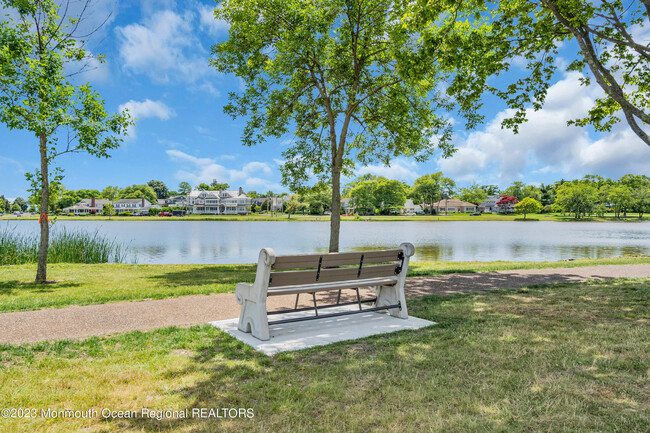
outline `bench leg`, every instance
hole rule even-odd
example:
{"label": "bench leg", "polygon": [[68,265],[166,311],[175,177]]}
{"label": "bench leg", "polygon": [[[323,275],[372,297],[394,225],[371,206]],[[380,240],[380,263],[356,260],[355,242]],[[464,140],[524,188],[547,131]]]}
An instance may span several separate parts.
{"label": "bench leg", "polygon": [[245,300],[242,306],[238,326],[239,330],[246,333],[250,333],[255,337],[261,340],[270,340],[268,320],[266,309],[266,305],[262,305],[250,300]]}
{"label": "bench leg", "polygon": [[400,292],[397,286],[378,286],[375,290],[377,299],[375,302],[375,306],[380,307],[400,303],[401,308],[394,308],[387,310],[388,314],[395,317],[406,319],[408,318],[408,311],[407,311],[405,298],[403,292]]}

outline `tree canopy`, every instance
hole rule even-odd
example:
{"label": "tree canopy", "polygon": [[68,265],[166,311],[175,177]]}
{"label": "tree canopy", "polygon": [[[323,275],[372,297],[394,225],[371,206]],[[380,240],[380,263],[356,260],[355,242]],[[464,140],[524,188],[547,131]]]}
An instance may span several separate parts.
{"label": "tree canopy", "polygon": [[[338,251],[340,222],[340,178],[342,173],[350,173],[356,162],[365,165],[376,161],[388,165],[393,157],[404,155],[420,161],[429,158],[437,147],[445,157],[453,152],[450,120],[442,114],[450,108],[452,100],[440,91],[443,79],[457,80],[450,70],[438,66],[438,61],[457,40],[471,37],[471,31],[463,19],[474,13],[477,2],[470,1],[452,5],[446,2],[433,3],[426,13],[429,18],[437,18],[435,29],[429,28],[428,37],[438,37],[435,45],[420,37],[418,9],[414,3],[385,0],[225,0],[215,12],[216,17],[230,23],[229,39],[213,47],[212,65],[221,72],[234,74],[243,80],[243,90],[230,96],[224,111],[234,117],[248,117],[241,141],[246,145],[254,145],[269,139],[292,135],[291,144],[283,150],[284,163],[281,169],[284,183],[294,191],[304,187],[312,176],[332,184],[332,212],[329,251]],[[460,110],[471,126],[477,118],[475,105],[460,103]]]}
{"label": "tree canopy", "polygon": [[[478,54],[474,62],[459,62],[451,55],[450,64],[465,80],[450,88],[450,92],[474,97],[476,105],[479,95],[486,89],[503,99],[513,111],[513,115],[503,121],[503,125],[517,130],[526,117],[525,113],[527,108],[540,109],[544,102],[553,77],[559,68],[582,73],[581,85],[590,85],[594,80],[606,95],[597,99],[584,118],[570,119],[568,123],[583,126],[590,124],[598,131],[608,131],[623,118],[632,130],[643,142],[650,145],[650,138],[642,126],[650,124],[650,100],[647,96],[650,90],[650,49],[642,29],[650,23],[650,0],[626,2],[615,0],[584,1],[566,0],[509,0],[485,2],[475,15],[476,25],[482,24],[486,31],[475,35],[463,48]],[[526,69],[526,74],[502,87],[497,87],[495,80],[488,81],[493,76],[509,70],[516,61]],[[569,41],[577,43],[578,53],[567,62],[559,60],[559,49]]]}
{"label": "tree canopy", "polygon": [[189,194],[192,190],[192,189],[191,185],[187,182],[180,182],[178,186],[178,192],[183,195],[185,195]]}
{"label": "tree canopy", "polygon": [[118,195],[116,199],[138,199],[143,197],[153,204],[157,204],[157,198],[156,193],[151,186],[144,184],[146,185],[132,185],[121,190]]}
{"label": "tree canopy", "polygon": [[514,208],[517,213],[521,213],[524,215],[524,219],[526,219],[526,215],[530,213],[537,213],[541,212],[542,208],[542,204],[534,198],[529,197],[525,197],[520,202],[515,204]]}
{"label": "tree canopy", "polygon": [[158,199],[165,199],[169,197],[169,191],[167,187],[164,182],[156,180],[151,180],[146,184],[149,186],[154,190]]}

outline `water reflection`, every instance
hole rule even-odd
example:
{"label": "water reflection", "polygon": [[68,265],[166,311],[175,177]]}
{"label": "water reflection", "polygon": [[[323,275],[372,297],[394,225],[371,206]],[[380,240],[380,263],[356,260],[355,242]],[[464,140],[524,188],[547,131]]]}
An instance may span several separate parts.
{"label": "water reflection", "polygon": [[[493,222],[482,221],[452,222],[343,222],[341,228],[341,251],[357,251],[397,247],[402,242],[412,242],[416,247],[415,260],[476,261],[509,260],[534,261],[609,257],[627,254],[650,254],[650,223],[631,223]],[[329,241],[329,222],[165,221],[63,221],[57,222],[54,229],[99,231],[106,236],[128,245],[130,253],[129,262],[135,259],[139,263],[251,263],[256,261],[261,247],[271,247],[279,254],[291,254],[327,252]],[[30,221],[0,221],[0,229],[8,227],[20,232],[35,233],[39,226]]]}

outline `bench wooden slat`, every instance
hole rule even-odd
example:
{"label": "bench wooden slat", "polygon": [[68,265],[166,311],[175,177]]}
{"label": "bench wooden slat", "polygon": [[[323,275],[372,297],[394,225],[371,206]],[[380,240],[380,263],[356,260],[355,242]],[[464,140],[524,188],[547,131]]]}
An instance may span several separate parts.
{"label": "bench wooden slat", "polygon": [[310,293],[320,291],[339,290],[375,286],[394,286],[397,282],[397,277],[391,278],[377,278],[358,280],[354,282],[347,281],[327,283],[319,283],[311,285],[293,286],[282,286],[269,289],[267,296],[273,296],[288,295],[300,293]]}
{"label": "bench wooden slat", "polygon": [[294,271],[276,272],[271,273],[271,280],[268,287],[321,283],[349,280],[354,280],[370,278],[395,276],[396,264],[388,264],[386,265],[363,266],[359,275],[359,271],[358,267],[327,269],[321,269],[319,274],[317,270]]}
{"label": "bench wooden slat", "polygon": [[322,259],[321,268],[359,264],[362,254],[364,257],[363,263],[368,264],[381,263],[393,261],[397,261],[401,250],[398,249],[394,250],[367,251],[343,253],[335,253],[300,255],[295,255],[277,256],[272,270],[282,270],[304,268],[317,268],[321,257]]}

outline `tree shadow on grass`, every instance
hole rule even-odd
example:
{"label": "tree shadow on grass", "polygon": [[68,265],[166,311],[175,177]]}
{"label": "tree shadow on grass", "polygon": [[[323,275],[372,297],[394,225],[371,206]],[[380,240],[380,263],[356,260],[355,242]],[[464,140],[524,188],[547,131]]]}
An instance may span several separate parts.
{"label": "tree shadow on grass", "polygon": [[189,270],[181,271],[169,271],[148,277],[151,280],[170,286],[190,286],[220,284],[235,284],[239,282],[253,282],[255,278],[256,265],[236,265],[222,266],[218,265],[212,266],[209,265]]}
{"label": "tree shadow on grass", "polygon": [[[624,318],[616,318],[612,306],[621,301],[625,307],[636,305],[637,315],[647,310],[644,293],[632,286],[634,299],[617,289],[618,302],[607,289],[599,294],[571,283],[566,290],[504,290],[488,293],[460,293],[453,296],[428,296],[411,300],[411,312],[423,318],[437,321],[438,325],[418,330],[382,335],[266,357],[222,332],[210,330],[183,368],[164,374],[166,380],[192,376],[197,378],[168,392],[182,396],[186,403],[175,410],[199,408],[253,408],[254,417],[231,417],[219,411],[221,418],[132,419],[119,426],[147,432],[282,431],[380,431],[405,422],[405,432],[419,424],[432,426],[429,405],[442,405],[441,414],[447,414],[446,431],[503,431],[503,412],[513,420],[509,426],[512,430],[542,430],[548,427],[539,393],[532,386],[546,386],[546,380],[564,379],[563,385],[544,388],[544,401],[553,402],[571,395],[570,404],[552,419],[553,431],[571,420],[570,430],[591,431],[594,426],[621,421],[606,392],[593,403],[589,415],[597,421],[580,429],[582,421],[569,416],[594,396],[579,401],[574,398],[585,387],[584,365],[593,365],[593,338],[601,338],[606,352],[618,348],[616,341],[628,332]],[[640,363],[640,350],[626,348],[629,358],[625,367],[601,366],[605,373],[628,372],[629,367]],[[603,323],[611,317],[619,330],[600,331],[608,338],[594,336],[593,320]],[[642,423],[628,416],[627,431],[637,431]],[[625,376],[619,376],[606,391],[614,393]],[[646,370],[643,365],[639,370],[636,383],[641,383]],[[504,402],[497,411],[484,411],[496,402]],[[604,386],[602,380],[594,375],[590,383]],[[641,401],[642,388],[637,386],[636,402]],[[381,418],[387,413],[392,416],[391,422]],[[444,406],[451,400],[456,406]]]}
{"label": "tree shadow on grass", "polygon": [[25,281],[11,280],[9,281],[4,281],[0,282],[0,295],[17,295],[25,292],[38,293],[52,293],[57,291],[57,289],[82,286],[79,282],[66,281],[57,282],[46,284],[39,284],[32,281]]}

